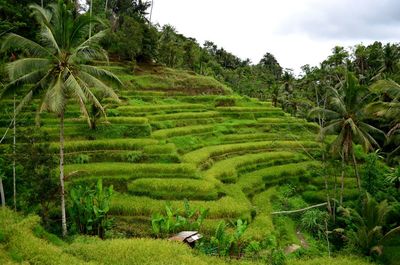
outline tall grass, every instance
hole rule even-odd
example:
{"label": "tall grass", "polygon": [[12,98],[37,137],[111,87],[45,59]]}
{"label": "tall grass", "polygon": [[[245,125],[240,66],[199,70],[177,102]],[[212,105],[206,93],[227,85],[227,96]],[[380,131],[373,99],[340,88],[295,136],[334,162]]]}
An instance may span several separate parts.
{"label": "tall grass", "polygon": [[152,198],[160,199],[173,200],[185,199],[210,200],[214,200],[218,198],[218,193],[216,187],[211,183],[203,180],[185,179],[164,179],[151,178],[147,179],[138,179],[128,184],[128,191],[136,195],[141,195],[148,196]]}
{"label": "tall grass", "polygon": [[300,155],[294,153],[285,151],[276,152],[253,154],[247,154],[239,156],[234,157],[217,162],[208,170],[203,174],[207,178],[216,178],[224,181],[235,182],[238,175],[237,170],[242,168],[253,164],[257,164],[267,162],[273,164],[275,160],[290,159]]}
{"label": "tall grass", "polygon": [[290,178],[298,176],[306,172],[309,168],[316,167],[320,166],[320,162],[316,161],[306,161],[304,162],[287,164],[265,168],[249,173],[239,177],[238,183],[244,192],[251,195],[258,191],[263,190],[266,184],[270,185],[278,182],[282,180],[286,181],[290,180]]}
{"label": "tall grass", "polygon": [[252,202],[255,207],[256,213],[255,217],[250,224],[246,231],[246,235],[254,239],[258,240],[262,240],[266,238],[268,234],[272,234],[274,230],[274,226],[271,214],[273,210],[272,206],[271,197],[276,194],[276,188],[271,188],[254,196]]}
{"label": "tall grass", "polygon": [[312,140],[316,139],[316,135],[314,134],[307,134],[303,133],[300,135],[295,134],[291,133],[288,132],[287,134],[279,133],[262,133],[256,132],[254,133],[247,133],[239,134],[237,133],[225,135],[220,136],[221,141],[225,143],[245,142],[250,141],[263,141],[270,140],[268,141],[277,140]]}
{"label": "tall grass", "polygon": [[178,110],[199,109],[206,109],[206,106],[201,104],[167,104],[163,105],[152,105],[130,106],[121,106],[117,108],[118,111],[123,114],[137,113],[141,113],[146,112],[144,113],[154,112],[169,110],[174,110],[174,111]]}
{"label": "tall grass", "polygon": [[206,111],[204,112],[184,112],[168,114],[160,115],[156,115],[148,116],[149,120],[152,121],[162,121],[169,120],[190,119],[199,119],[219,117],[221,113],[214,111]]}
{"label": "tall grass", "polygon": [[132,177],[144,175],[162,176],[175,175],[184,175],[189,178],[189,177],[196,178],[197,174],[196,168],[191,164],[186,163],[180,164],[159,164],[161,163],[147,164],[117,163],[101,163],[79,164],[65,165],[65,175],[78,171],[77,175],[80,176],[88,175],[101,177],[104,176],[128,176]]}
{"label": "tall grass", "polygon": [[16,264],[25,264],[48,265],[77,264],[75,265],[84,264],[88,264],[77,257],[63,252],[63,249],[52,244],[42,239],[35,237],[32,231],[35,227],[39,226],[40,220],[39,216],[32,216],[24,219],[20,217],[15,213],[7,209],[0,209],[0,230],[3,238],[0,242],[0,247],[4,241]]}
{"label": "tall grass", "polygon": [[[111,202],[110,213],[114,215],[133,216],[146,216],[150,217],[153,213],[162,212],[165,208],[166,201],[153,199],[141,196],[133,196],[125,194],[116,194]],[[193,207],[201,207],[211,209],[207,218],[250,218],[250,214],[251,208],[247,201],[236,199],[230,196],[226,196],[214,201],[206,201],[190,200],[190,205]],[[170,204],[182,214],[184,209],[183,208],[181,200],[171,200]]]}
{"label": "tall grass", "polygon": [[199,165],[208,159],[217,156],[230,154],[235,153],[240,153],[262,151],[266,150],[281,149],[291,149],[316,148],[320,146],[317,142],[311,141],[264,141],[260,142],[251,142],[235,144],[231,144],[212,146],[205,147],[188,153],[182,157],[183,161],[193,163]]}
{"label": "tall grass", "polygon": [[[65,152],[76,152],[98,150],[135,150],[142,149],[148,145],[157,145],[158,141],[154,139],[150,139],[115,139],[95,140],[73,141],[69,141],[65,142],[64,146]],[[50,143],[50,150],[58,151],[59,147],[59,143]]]}
{"label": "tall grass", "polygon": [[170,129],[159,130],[152,133],[152,136],[155,138],[160,139],[179,136],[194,134],[206,133],[211,131],[214,129],[214,125],[193,125],[195,126],[190,126],[174,128]]}

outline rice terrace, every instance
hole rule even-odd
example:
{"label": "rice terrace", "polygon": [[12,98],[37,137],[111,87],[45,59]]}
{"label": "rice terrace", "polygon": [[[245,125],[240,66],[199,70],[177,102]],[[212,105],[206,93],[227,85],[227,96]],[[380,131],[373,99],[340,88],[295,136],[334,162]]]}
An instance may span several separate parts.
{"label": "rice terrace", "polygon": [[0,202],[0,264],[198,264],[347,265],[400,264],[400,44],[379,41],[347,47],[335,46],[316,66],[304,65],[300,71],[283,68],[272,53],[266,52],[258,63],[243,59],[210,41],[201,44],[195,39],[180,33],[173,25],[154,22],[154,16],[162,22],[164,4],[157,1],[99,0],[78,1],[70,0],[0,0]]}

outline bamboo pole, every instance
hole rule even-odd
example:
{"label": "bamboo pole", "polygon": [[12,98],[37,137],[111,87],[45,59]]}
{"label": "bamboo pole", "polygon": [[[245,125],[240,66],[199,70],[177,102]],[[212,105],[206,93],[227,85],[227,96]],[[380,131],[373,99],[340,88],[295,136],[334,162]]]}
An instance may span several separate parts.
{"label": "bamboo pole", "polygon": [[323,203],[314,205],[304,208],[295,210],[287,211],[282,211],[274,212],[270,213],[273,215],[282,214],[289,214],[294,213],[301,212],[314,208],[325,206],[327,205],[327,202],[325,202]]}

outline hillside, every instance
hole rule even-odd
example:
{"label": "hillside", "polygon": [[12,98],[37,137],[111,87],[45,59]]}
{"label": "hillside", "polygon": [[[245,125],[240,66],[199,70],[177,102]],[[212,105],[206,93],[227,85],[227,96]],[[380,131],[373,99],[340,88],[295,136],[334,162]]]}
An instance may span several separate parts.
{"label": "hillside", "polygon": [[[213,234],[216,227],[221,220],[233,221],[240,218],[250,223],[245,235],[248,239],[263,240],[274,231],[280,238],[280,244],[284,247],[294,243],[301,244],[294,222],[288,218],[272,218],[271,213],[278,195],[276,187],[291,184],[296,188],[296,192],[311,202],[325,201],[322,177],[315,177],[312,172],[322,166],[318,161],[320,144],[316,139],[318,125],[292,117],[270,103],[236,95],[228,88],[213,79],[188,72],[159,67],[136,67],[134,76],[127,67],[116,64],[107,68],[123,79],[124,85],[118,92],[121,102],[117,103],[105,98],[102,102],[106,105],[108,119],[99,119],[94,130],[88,128],[86,121],[80,115],[77,105],[67,109],[65,123],[66,141],[65,145],[67,188],[77,183],[88,185],[96,182],[101,177],[106,185],[113,185],[116,193],[111,202],[110,212],[115,219],[115,232],[130,237],[152,237],[151,215],[163,211],[167,202],[179,211],[183,212],[183,200],[187,198],[192,206],[210,209],[201,232],[207,235]],[[183,256],[168,264],[200,263],[200,259],[209,265],[210,258],[196,257],[185,247],[163,241],[156,241],[149,239],[131,239],[130,241],[114,240],[109,243],[93,240],[75,243],[70,246],[52,246],[55,256],[62,255],[78,264],[84,261],[98,262],[98,258],[91,249],[114,246],[130,251],[126,244],[137,245],[138,255],[145,259],[137,264],[150,264],[146,257],[165,254],[166,261],[177,253]],[[53,115],[43,113],[41,117],[41,128],[48,133],[51,140],[51,149],[58,153],[58,120]],[[22,260],[30,259],[31,255],[39,255],[40,249],[35,249],[30,253],[20,253],[23,246],[13,244],[24,240],[17,239],[3,245],[3,250],[19,252]],[[34,106],[26,109],[22,116],[34,118]],[[349,177],[347,187],[355,187],[355,180]],[[29,234],[35,244],[41,244],[39,239]],[[114,256],[103,264],[113,264]],[[3,116],[2,124],[7,126],[7,119]],[[138,246],[149,244],[143,251]],[[331,264],[342,264],[340,259]],[[10,105],[12,100],[2,101]],[[46,255],[40,253],[44,260]]]}
{"label": "hillside", "polygon": [[[39,217],[31,216],[25,219],[7,209],[0,209],[0,263],[5,265],[24,264],[38,264],[42,265],[47,264],[51,265],[56,264],[134,264],[142,265],[159,264],[218,264],[251,264],[255,265],[260,263],[232,261],[228,262],[218,258],[201,255],[197,255],[188,247],[182,244],[164,240],[146,239],[128,239],[102,240],[94,238],[84,237],[76,238],[73,243],[68,244],[53,235],[47,233],[38,225],[39,221]],[[318,258],[311,260],[290,262],[289,265],[318,264],[337,265],[341,264],[354,265],[366,265],[371,264],[356,258],[337,257],[336,259]]]}
{"label": "hillside", "polygon": [[[126,225],[134,231],[125,231],[132,235],[150,234],[149,219],[153,213],[163,211],[166,201],[171,201],[174,207],[182,208],[182,200],[186,198],[194,205],[210,209],[208,223],[210,229],[222,218],[243,218],[252,221],[249,230],[259,237],[268,232],[258,218],[266,218],[265,206],[272,195],[269,189],[278,184],[298,183],[300,178],[302,183],[299,189],[310,201],[324,200],[323,194],[318,192],[323,186],[323,179],[310,178],[309,169],[320,167],[318,156],[320,145],[316,139],[317,125],[292,117],[270,103],[235,95],[226,87],[213,79],[163,67],[143,67],[136,69],[135,76],[122,66],[109,67],[125,84],[119,92],[121,104],[104,99],[108,118],[98,119],[95,131],[88,128],[86,120],[80,116],[78,106],[68,107],[65,122],[65,137],[66,175],[74,174],[66,180],[70,183],[95,183],[98,178],[103,178],[106,185],[113,184],[118,193],[112,202],[111,211],[120,221],[142,225]],[[48,133],[53,142],[51,148],[58,153],[58,119],[51,114],[43,113],[40,120],[42,130]],[[20,116],[28,117],[34,115],[26,112]],[[7,125],[8,120],[4,118],[3,125]]]}

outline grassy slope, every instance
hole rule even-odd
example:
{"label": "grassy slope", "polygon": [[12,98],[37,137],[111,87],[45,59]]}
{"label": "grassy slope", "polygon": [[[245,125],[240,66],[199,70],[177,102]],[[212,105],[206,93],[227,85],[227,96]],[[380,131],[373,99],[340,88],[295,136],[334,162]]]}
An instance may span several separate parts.
{"label": "grassy slope", "polygon": [[[220,265],[229,264],[251,264],[255,265],[260,263],[245,261],[230,261],[197,254],[184,244],[164,240],[146,239],[126,239],[104,240],[86,237],[78,237],[71,243],[65,243],[56,237],[43,231],[39,225],[39,218],[34,216],[24,218],[7,209],[0,209],[0,264],[23,264],[42,265],[67,264],[71,265],[98,264],[111,265],[118,264],[122,265],[127,264],[147,265],[168,264],[174,265],[195,264],[203,265],[210,264]],[[289,264],[298,265],[306,264],[349,265],[367,265],[368,263],[358,259],[340,257],[335,259],[320,258],[312,260],[288,262]]]}
{"label": "grassy slope", "polygon": [[[67,111],[66,136],[66,174],[78,171],[70,180],[85,183],[93,183],[99,177],[105,178],[105,184],[114,184],[118,192],[112,201],[111,212],[117,219],[136,218],[145,221],[145,226],[129,225],[129,234],[148,236],[151,232],[149,219],[153,213],[162,211],[167,199],[181,212],[183,206],[182,198],[189,198],[192,206],[210,208],[210,213],[203,232],[211,232],[221,219],[248,219],[250,225],[246,236],[261,239],[274,230],[271,215],[271,186],[281,182],[298,182],[308,169],[319,165],[311,158],[320,145],[315,140],[316,125],[288,116],[282,110],[272,107],[270,102],[263,102],[234,95],[230,89],[213,79],[187,72],[158,67],[139,67],[133,76],[128,69],[121,66],[109,66],[110,70],[117,74],[126,85],[118,92],[123,104],[107,103],[108,122],[100,118],[96,131],[89,130],[80,116],[76,106],[71,106]],[[196,256],[186,247],[165,241],[157,241],[149,239],[100,241],[92,240],[76,242],[70,245],[56,246],[33,236],[30,231],[36,219],[21,220],[21,226],[11,226],[8,235],[13,240],[0,244],[0,260],[28,261],[32,264],[58,264],[49,262],[61,258],[68,260],[69,264],[80,264],[87,262],[110,264],[208,264],[225,264],[225,261]],[[57,153],[57,119],[50,114],[43,114],[43,128],[54,142],[50,147]],[[327,260],[328,264],[362,264],[350,259],[343,263]],[[318,191],[305,189],[309,196],[318,199]],[[322,187],[322,183],[316,182],[313,187]],[[13,228],[22,232],[12,234]],[[34,116],[29,111],[24,116]],[[156,254],[161,257],[155,261]]]}

